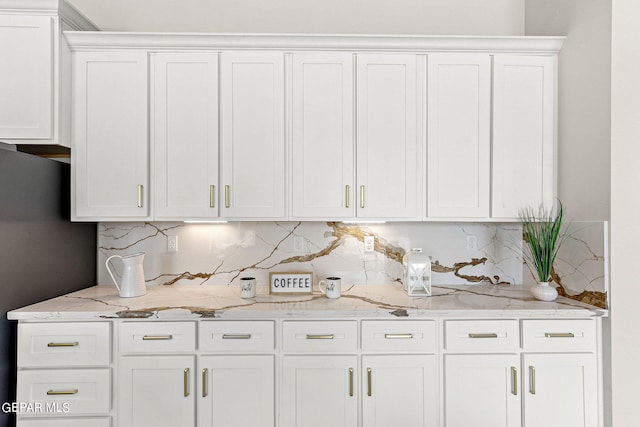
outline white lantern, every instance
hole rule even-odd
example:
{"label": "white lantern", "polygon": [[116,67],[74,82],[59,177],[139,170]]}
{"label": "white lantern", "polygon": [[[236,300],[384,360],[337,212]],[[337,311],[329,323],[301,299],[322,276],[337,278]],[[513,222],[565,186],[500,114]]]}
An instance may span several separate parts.
{"label": "white lantern", "polygon": [[408,252],[405,256],[403,260],[405,267],[404,288],[409,296],[431,296],[431,258],[422,252],[421,248],[415,248]]}

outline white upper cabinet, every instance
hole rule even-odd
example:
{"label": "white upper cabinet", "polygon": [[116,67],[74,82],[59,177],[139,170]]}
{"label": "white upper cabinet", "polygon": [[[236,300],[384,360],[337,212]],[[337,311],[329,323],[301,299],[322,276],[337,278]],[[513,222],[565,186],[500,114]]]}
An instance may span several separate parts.
{"label": "white upper cabinet", "polygon": [[72,196],[75,206],[73,220],[87,220],[115,219],[120,220],[137,220],[149,218],[147,89],[148,83],[148,64],[146,52],[76,52],[74,58],[74,76],[73,99],[74,113],[72,159]]}
{"label": "white upper cabinet", "polygon": [[486,218],[490,216],[490,181],[491,57],[487,54],[458,53],[460,54],[432,54],[428,55],[427,100],[427,218]]}
{"label": "white upper cabinet", "polygon": [[285,195],[286,191],[285,174],[285,133],[284,52],[224,52],[221,56],[221,102],[221,187],[222,216],[229,219],[248,218],[286,219]]}
{"label": "white upper cabinet", "polygon": [[356,94],[357,116],[357,218],[381,218],[407,220],[415,220],[421,218],[422,214],[418,207],[422,206],[419,184],[419,171],[423,164],[421,146],[418,142],[418,77],[417,56],[410,54],[357,54],[357,87]]}
{"label": "white upper cabinet", "polygon": [[54,42],[53,29],[53,19],[49,17],[0,15],[0,54],[2,61],[0,68],[0,139],[51,139],[53,135],[53,75],[54,67],[52,51]]}
{"label": "white upper cabinet", "polygon": [[492,218],[517,218],[522,208],[530,207],[536,210],[541,204],[548,208],[552,207],[555,201],[556,187],[555,157],[556,145],[556,58],[551,56],[494,55],[493,91],[493,149]]}
{"label": "white upper cabinet", "polygon": [[218,217],[219,204],[216,199],[219,191],[218,178],[218,53],[157,53],[153,60],[152,103],[152,141],[155,176],[153,189],[155,218],[161,220],[207,219]]}
{"label": "white upper cabinet", "polygon": [[355,190],[353,130],[353,57],[351,53],[310,54],[297,53],[293,55],[292,76],[292,175],[291,179],[292,195],[292,218],[297,219],[341,219],[353,217],[355,212]]}
{"label": "white upper cabinet", "polygon": [[0,141],[15,144],[61,145],[70,148],[70,53],[69,48],[62,34],[62,30],[90,30],[95,29],[94,25],[63,1],[37,1],[3,2],[0,7]]}

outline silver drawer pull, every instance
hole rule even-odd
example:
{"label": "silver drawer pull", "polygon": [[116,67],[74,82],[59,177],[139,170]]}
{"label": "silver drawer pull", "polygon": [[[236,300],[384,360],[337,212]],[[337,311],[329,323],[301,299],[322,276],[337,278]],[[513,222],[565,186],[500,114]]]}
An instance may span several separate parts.
{"label": "silver drawer pull", "polygon": [[413,334],[409,334],[386,334],[384,335],[385,339],[411,339],[413,338]]}
{"label": "silver drawer pull", "polygon": [[576,336],[572,333],[545,333],[545,337],[548,338],[573,338]]}
{"label": "silver drawer pull", "polygon": [[77,342],[49,342],[47,345],[47,347],[74,347],[79,346],[79,342],[75,341]]}
{"label": "silver drawer pull", "polygon": [[496,338],[499,336],[495,333],[470,333],[468,334],[469,338]]}
{"label": "silver drawer pull", "polygon": [[174,336],[170,335],[144,335],[142,339],[145,340],[172,340]]}
{"label": "silver drawer pull", "polygon": [[316,335],[311,334],[307,334],[306,337],[306,339],[334,339],[334,334]]}
{"label": "silver drawer pull", "polygon": [[222,338],[225,339],[251,339],[251,334],[223,334]]}
{"label": "silver drawer pull", "polygon": [[79,390],[77,389],[74,389],[70,390],[48,390],[46,394],[49,395],[73,395],[78,394]]}

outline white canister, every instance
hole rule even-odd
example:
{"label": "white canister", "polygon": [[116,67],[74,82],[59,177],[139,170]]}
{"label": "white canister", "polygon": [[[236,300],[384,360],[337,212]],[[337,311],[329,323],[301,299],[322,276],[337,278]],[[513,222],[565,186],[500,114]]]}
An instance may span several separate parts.
{"label": "white canister", "polygon": [[241,295],[240,293],[241,298],[251,298],[255,297],[256,293],[256,279],[253,277],[244,277],[240,279],[241,287]]}

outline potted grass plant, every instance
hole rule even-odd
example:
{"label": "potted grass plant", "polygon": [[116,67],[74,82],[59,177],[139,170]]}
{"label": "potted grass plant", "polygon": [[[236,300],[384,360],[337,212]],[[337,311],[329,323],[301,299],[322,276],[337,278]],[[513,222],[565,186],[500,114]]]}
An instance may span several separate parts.
{"label": "potted grass plant", "polygon": [[558,201],[557,207],[550,210],[540,209],[537,213],[531,208],[523,210],[520,215],[523,228],[524,249],[523,254],[525,262],[538,280],[538,284],[533,286],[529,291],[536,299],[544,301],[554,301],[558,295],[558,291],[551,285],[552,279],[553,265],[559,249],[565,237],[560,233],[563,219],[563,205]]}

